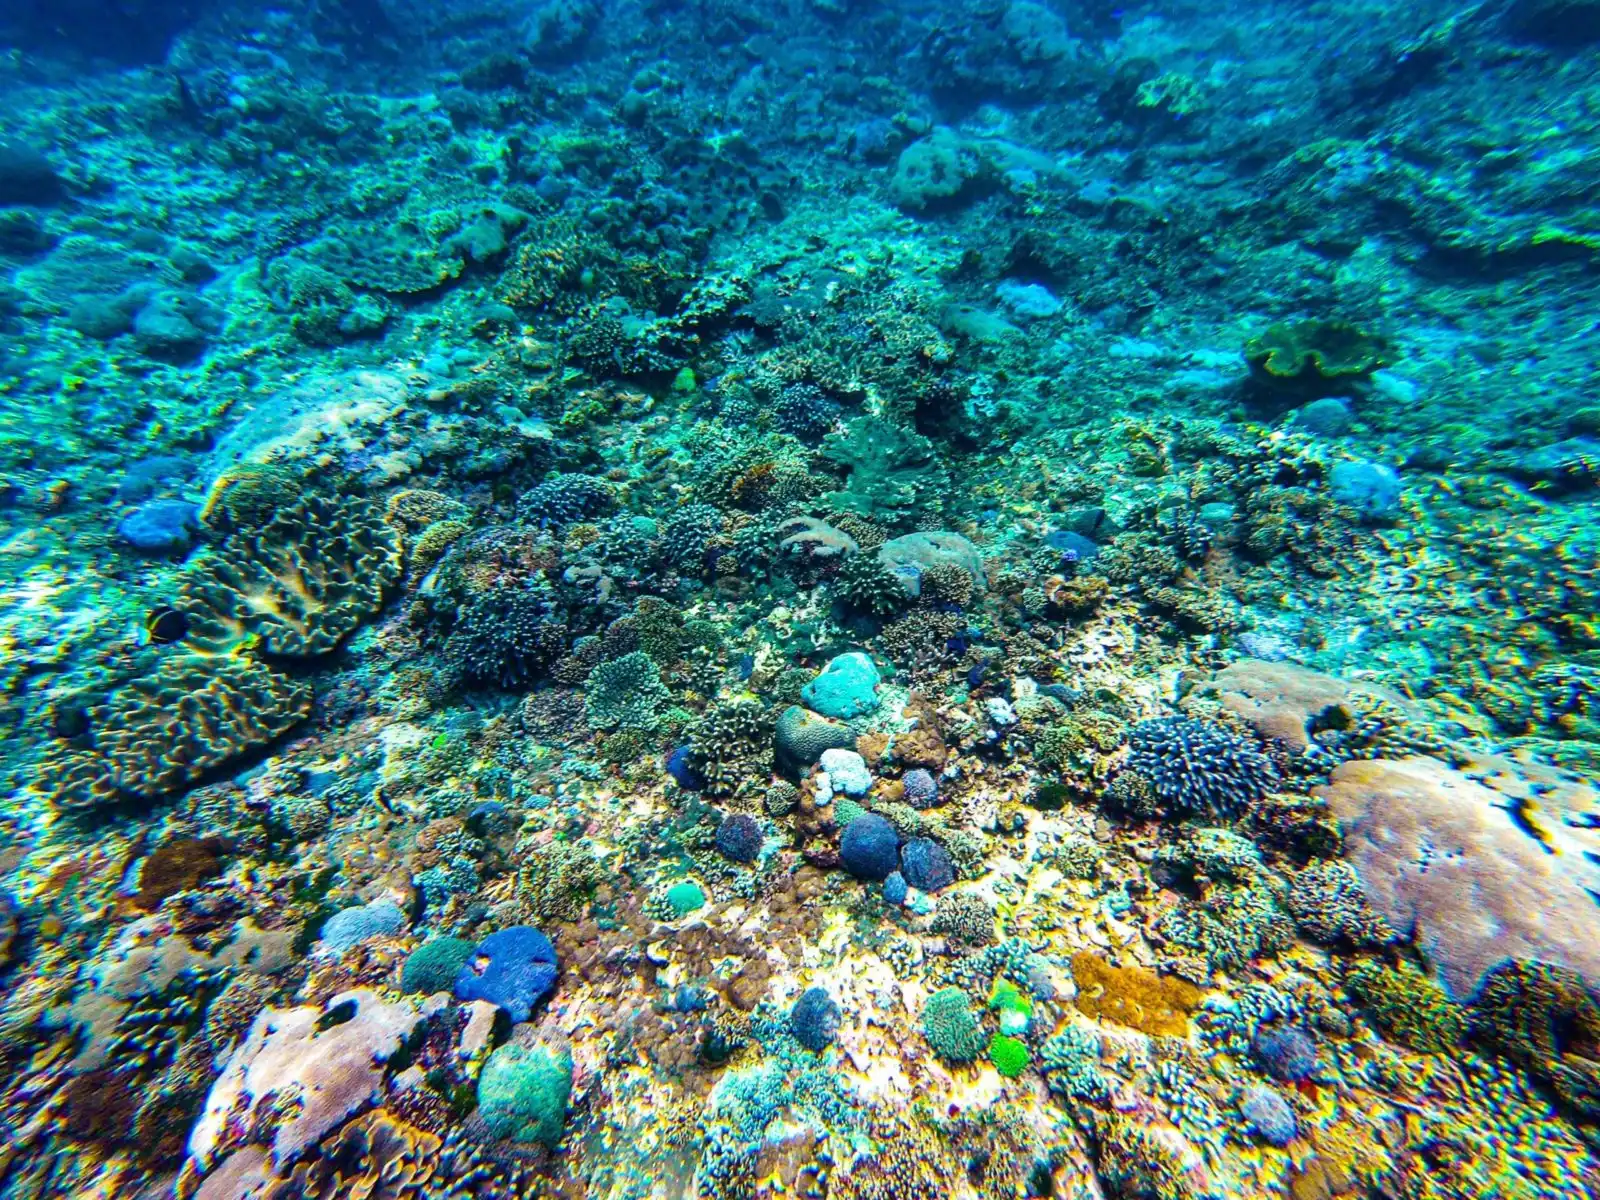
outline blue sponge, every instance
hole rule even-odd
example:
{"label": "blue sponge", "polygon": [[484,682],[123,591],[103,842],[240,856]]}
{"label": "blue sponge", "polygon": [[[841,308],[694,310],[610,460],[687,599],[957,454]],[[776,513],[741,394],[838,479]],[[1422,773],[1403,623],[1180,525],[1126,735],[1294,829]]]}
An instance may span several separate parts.
{"label": "blue sponge", "polygon": [[553,989],[558,969],[556,951],[547,936],[531,926],[516,926],[492,934],[479,943],[472,958],[462,967],[455,980],[454,993],[459,1001],[485,1000],[504,1009],[515,1024],[528,1020],[534,1007]]}

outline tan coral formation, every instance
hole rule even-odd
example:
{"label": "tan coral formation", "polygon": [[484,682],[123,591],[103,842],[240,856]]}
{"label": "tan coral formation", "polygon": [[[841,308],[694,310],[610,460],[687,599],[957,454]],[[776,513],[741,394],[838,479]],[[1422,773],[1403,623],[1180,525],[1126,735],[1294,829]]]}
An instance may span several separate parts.
{"label": "tan coral formation", "polygon": [[1346,856],[1359,873],[1366,898],[1395,929],[1411,935],[1457,1000],[1471,998],[1490,969],[1507,960],[1540,960],[1572,969],[1595,986],[1600,984],[1600,915],[1593,897],[1600,893],[1600,866],[1593,857],[1600,841],[1589,822],[1600,806],[1592,788],[1574,778],[1507,758],[1483,757],[1460,771],[1432,758],[1414,757],[1399,761],[1367,760],[1342,763],[1315,793],[1326,801],[1344,831]]}

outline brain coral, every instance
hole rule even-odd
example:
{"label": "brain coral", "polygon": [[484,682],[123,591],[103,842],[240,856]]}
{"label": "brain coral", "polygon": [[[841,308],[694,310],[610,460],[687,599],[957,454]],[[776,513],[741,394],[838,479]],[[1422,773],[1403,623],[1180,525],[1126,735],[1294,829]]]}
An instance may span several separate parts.
{"label": "brain coral", "polygon": [[1506,758],[1485,757],[1458,771],[1432,758],[1414,757],[1399,761],[1366,760],[1343,763],[1316,793],[1328,802],[1344,833],[1346,858],[1355,866],[1369,902],[1395,929],[1412,936],[1455,999],[1470,999],[1488,972],[1506,960],[1539,960],[1574,971],[1592,986],[1600,985],[1600,867],[1593,857],[1600,845],[1591,825],[1600,802],[1593,788],[1557,772]]}
{"label": "brain coral", "polygon": [[242,642],[252,637],[270,654],[301,657],[325,654],[382,605],[386,592],[398,581],[401,571],[400,538],[376,506],[358,498],[307,495],[295,506],[280,511],[263,527],[233,534],[191,570],[180,606],[192,617],[208,617],[228,628]]}

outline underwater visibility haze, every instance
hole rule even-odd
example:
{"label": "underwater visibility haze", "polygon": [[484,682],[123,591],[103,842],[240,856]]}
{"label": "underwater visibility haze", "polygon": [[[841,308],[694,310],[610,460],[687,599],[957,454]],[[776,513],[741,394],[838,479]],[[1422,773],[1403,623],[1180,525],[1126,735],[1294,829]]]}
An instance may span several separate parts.
{"label": "underwater visibility haze", "polygon": [[1600,1174],[1600,0],[279,0],[4,0],[0,48],[0,1200],[779,1200],[1594,1200]]}

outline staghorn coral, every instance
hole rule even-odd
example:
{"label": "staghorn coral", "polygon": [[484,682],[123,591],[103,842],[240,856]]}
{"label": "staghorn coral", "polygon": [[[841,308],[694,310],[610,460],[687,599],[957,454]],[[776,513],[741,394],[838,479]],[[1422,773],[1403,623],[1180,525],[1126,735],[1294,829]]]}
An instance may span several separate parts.
{"label": "staghorn coral", "polygon": [[1161,801],[1177,812],[1227,815],[1246,807],[1277,786],[1277,774],[1269,761],[1249,742],[1216,723],[1181,717],[1151,719],[1134,726],[1129,735],[1128,769],[1148,779]]}
{"label": "staghorn coral", "polygon": [[1079,990],[1074,1002],[1084,1015],[1115,1021],[1154,1036],[1186,1037],[1189,1018],[1199,1007],[1202,994],[1199,988],[1183,980],[1162,976],[1138,966],[1116,967],[1092,952],[1082,951],[1072,955],[1071,969]]}
{"label": "staghorn coral", "polygon": [[269,654],[308,658],[329,652],[364,620],[378,610],[401,573],[399,537],[375,505],[357,498],[332,499],[312,494],[288,509],[281,509],[262,527],[229,535],[213,552],[189,568],[178,606],[194,621],[222,627],[237,642],[253,641]]}

